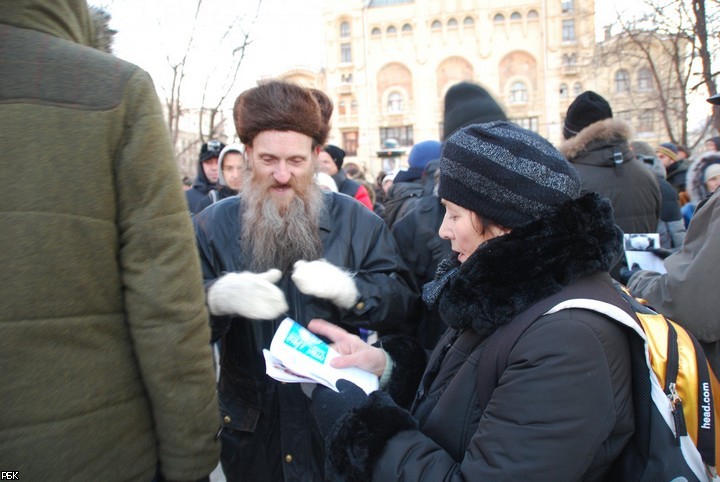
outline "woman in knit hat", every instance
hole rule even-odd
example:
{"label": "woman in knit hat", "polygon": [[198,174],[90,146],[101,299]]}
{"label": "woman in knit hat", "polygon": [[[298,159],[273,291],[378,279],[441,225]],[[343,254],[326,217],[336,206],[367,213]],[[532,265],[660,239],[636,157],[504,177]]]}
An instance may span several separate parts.
{"label": "woman in knit hat", "polygon": [[[439,195],[448,209],[439,234],[452,243],[453,255],[440,264],[435,280],[424,286],[423,301],[438,308],[448,328],[429,358],[407,338],[383,338],[373,348],[335,326],[313,319],[308,328],[332,340],[342,356],[332,361],[335,367],[358,366],[379,375],[381,390],[367,395],[350,382],[338,382],[339,394],[323,387],[315,389],[311,408],[327,441],[329,474],[343,480],[602,480],[609,476],[614,462],[634,432],[629,346],[622,328],[597,311],[601,306],[609,312],[623,307],[607,271],[621,254],[622,234],[613,221],[609,203],[594,193],[582,194],[577,172],[550,143],[536,134],[506,122],[470,125],[455,132],[444,144],[440,165]],[[573,299],[572,309],[558,304]],[[507,344],[504,359],[499,355]]]}

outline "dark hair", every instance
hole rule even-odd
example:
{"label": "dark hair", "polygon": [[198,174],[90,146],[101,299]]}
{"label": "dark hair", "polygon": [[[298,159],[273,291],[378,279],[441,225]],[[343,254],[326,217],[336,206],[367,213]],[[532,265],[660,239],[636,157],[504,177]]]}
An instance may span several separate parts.
{"label": "dark hair", "polygon": [[327,139],[329,128],[329,117],[332,112],[332,101],[323,93],[316,89],[309,89],[288,81],[272,80],[242,92],[236,100],[233,111],[235,126],[241,142],[246,145],[251,145],[255,137],[262,131],[270,130],[299,132],[313,138],[313,147],[323,145]]}

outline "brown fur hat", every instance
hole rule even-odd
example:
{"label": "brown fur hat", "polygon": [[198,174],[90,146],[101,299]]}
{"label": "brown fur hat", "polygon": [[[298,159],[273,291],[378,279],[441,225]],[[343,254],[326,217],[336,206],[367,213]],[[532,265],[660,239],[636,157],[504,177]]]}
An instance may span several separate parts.
{"label": "brown fur hat", "polygon": [[329,131],[329,118],[332,113],[333,105],[327,95],[316,89],[310,89],[284,80],[272,80],[249,89],[240,94],[236,100],[233,111],[235,126],[241,142],[246,145],[252,145],[253,139],[262,131],[270,130],[299,132],[313,138],[313,147],[322,145],[326,142]]}

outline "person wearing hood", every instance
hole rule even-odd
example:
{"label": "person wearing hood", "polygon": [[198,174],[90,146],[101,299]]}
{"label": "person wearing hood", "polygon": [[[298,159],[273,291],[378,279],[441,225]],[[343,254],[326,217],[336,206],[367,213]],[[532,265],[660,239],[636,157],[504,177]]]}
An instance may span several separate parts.
{"label": "person wearing hood", "polygon": [[[2,289],[0,300],[0,379],[2,394],[0,422],[0,458],[4,479],[13,471],[19,480],[39,481],[64,480],[103,481],[199,480],[208,476],[218,464],[220,446],[215,437],[220,422],[201,272],[170,138],[151,76],[138,67],[107,53],[109,39],[92,20],[85,0],[0,0],[0,171],[6,180],[19,175],[24,181],[7,185],[0,210]],[[96,49],[98,37],[105,39],[103,51]]]}
{"label": "person wearing hood", "polygon": [[246,169],[242,144],[233,143],[228,145],[223,148],[218,157],[218,179],[216,187],[209,192],[207,197],[197,204],[197,212],[214,203],[227,197],[237,195],[240,191],[243,185],[244,173]]}
{"label": "person wearing hood", "polygon": [[205,199],[209,192],[215,188],[219,178],[218,159],[221,152],[225,147],[225,144],[218,140],[213,139],[202,145],[199,155],[197,173],[191,189],[185,191],[186,198],[190,213],[194,215],[204,207]]}
{"label": "person wearing hood", "polygon": [[687,187],[690,198],[689,202],[682,207],[682,216],[686,226],[688,228],[697,206],[714,192],[717,187],[716,177],[720,172],[720,152],[711,151],[702,155],[692,163],[688,170],[687,179]]}
{"label": "person wearing hood", "polygon": [[[564,123],[563,135],[565,139],[559,146],[559,150],[573,165],[579,173],[583,189],[597,193],[609,199],[613,209],[615,222],[626,233],[656,233],[660,215],[661,199],[660,190],[656,178],[633,153],[629,145],[631,134],[631,127],[624,122],[613,118],[612,110],[608,102],[600,95],[591,91],[586,91],[578,96],[569,106]],[[610,272],[616,280],[623,262],[619,260]]]}
{"label": "person wearing hood", "polygon": [[[358,366],[378,375],[382,389],[368,395],[345,379],[338,382],[339,394],[320,385],[311,392],[311,408],[328,447],[327,465],[334,480],[414,480],[605,480],[634,430],[629,343],[623,328],[594,309],[591,302],[600,293],[608,293],[607,310],[626,309],[607,271],[621,252],[622,233],[613,221],[610,203],[595,193],[583,193],[578,173],[551,144],[539,135],[503,121],[459,128],[444,144],[440,166],[439,193],[447,209],[439,235],[451,241],[453,254],[440,265],[435,280],[424,287],[423,301],[438,308],[449,328],[429,357],[408,338],[381,338],[376,348],[322,320],[313,320],[307,328],[332,340],[341,355],[330,363],[336,367]],[[534,321],[515,341],[505,365],[494,368],[483,362],[483,353],[493,353],[525,316]],[[556,304],[569,297],[578,303],[567,306]],[[498,381],[493,388],[483,383],[490,376]]]}
{"label": "person wearing hood", "polygon": [[354,198],[364,205],[372,211],[374,209],[372,201],[366,187],[354,180],[349,178],[343,168],[344,159],[346,154],[344,150],[328,143],[321,151],[318,157],[319,163],[319,171],[330,175],[336,183],[339,192]]}

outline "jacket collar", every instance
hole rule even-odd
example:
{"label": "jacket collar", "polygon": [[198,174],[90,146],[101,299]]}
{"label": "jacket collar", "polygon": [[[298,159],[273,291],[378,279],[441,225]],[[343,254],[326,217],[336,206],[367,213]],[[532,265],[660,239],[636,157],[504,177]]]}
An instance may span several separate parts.
{"label": "jacket collar", "polygon": [[611,118],[596,122],[585,128],[575,136],[561,143],[558,149],[566,158],[572,162],[589,163],[577,158],[588,153],[604,154],[599,156],[592,156],[596,162],[588,162],[593,164],[600,163],[607,165],[613,165],[613,151],[619,150],[626,162],[634,157],[628,145],[628,140],[632,135],[632,129],[626,122]]}
{"label": "jacket collar", "polygon": [[[499,326],[508,322],[537,302],[559,291],[565,286],[585,275],[610,269],[622,253],[622,232],[614,223],[609,202],[594,192],[560,206],[550,216],[537,220],[483,244],[462,264],[458,264],[456,255],[440,264],[436,280],[425,286],[424,300],[431,306],[437,306],[444,321],[454,329],[471,328],[482,335],[488,335]],[[428,303],[429,294],[435,289],[435,302]]]}

